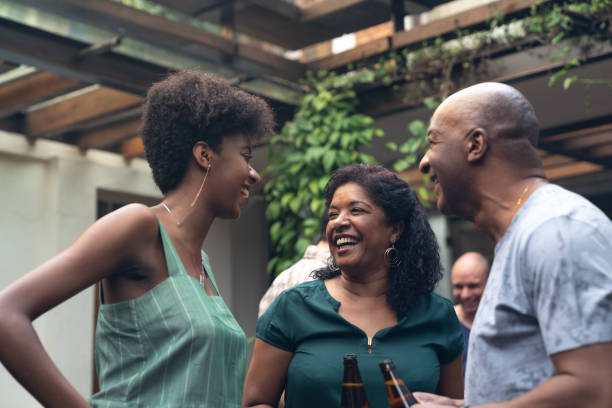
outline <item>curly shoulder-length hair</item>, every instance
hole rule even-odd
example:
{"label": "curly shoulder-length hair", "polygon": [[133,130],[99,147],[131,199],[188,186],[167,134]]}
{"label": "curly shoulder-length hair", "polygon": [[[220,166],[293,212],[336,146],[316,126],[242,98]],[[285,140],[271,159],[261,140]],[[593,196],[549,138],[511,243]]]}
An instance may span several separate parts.
{"label": "curly shoulder-length hair", "polygon": [[222,138],[229,135],[244,134],[250,138],[255,139],[273,132],[274,122],[272,111],[264,100],[231,86],[227,81],[208,74],[191,71],[180,71],[155,84],[149,89],[143,109],[142,124],[139,132],[143,141],[147,160],[152,170],[154,181],[164,194],[176,188],[184,176],[193,146],[197,141],[204,141],[219,154],[222,144]]}
{"label": "curly shoulder-length hair", "polygon": [[[376,205],[383,209],[388,225],[404,222],[403,233],[395,244],[401,262],[398,266],[389,268],[389,288],[387,292],[387,300],[398,314],[406,314],[415,304],[419,294],[431,292],[442,277],[438,244],[422,207],[409,185],[394,173],[379,165],[353,164],[335,170],[325,188],[326,210],[328,210],[335,192],[341,186],[351,182],[358,184],[365,190]],[[316,277],[323,280],[338,276],[341,271],[324,268],[315,272]]]}

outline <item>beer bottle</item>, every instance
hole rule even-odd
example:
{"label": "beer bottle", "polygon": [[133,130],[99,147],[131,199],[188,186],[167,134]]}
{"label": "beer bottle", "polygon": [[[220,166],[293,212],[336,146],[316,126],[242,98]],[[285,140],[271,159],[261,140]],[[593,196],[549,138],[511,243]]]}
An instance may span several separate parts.
{"label": "beer bottle", "polygon": [[357,363],[357,359],[355,354],[348,354],[344,356],[344,374],[342,390],[341,404],[341,408],[368,408],[369,406],[364,387],[359,371]]}
{"label": "beer bottle", "polygon": [[418,403],[402,379],[398,374],[395,366],[392,360],[385,360],[379,364],[385,383],[387,391],[387,395],[390,408],[398,408],[409,407]]}

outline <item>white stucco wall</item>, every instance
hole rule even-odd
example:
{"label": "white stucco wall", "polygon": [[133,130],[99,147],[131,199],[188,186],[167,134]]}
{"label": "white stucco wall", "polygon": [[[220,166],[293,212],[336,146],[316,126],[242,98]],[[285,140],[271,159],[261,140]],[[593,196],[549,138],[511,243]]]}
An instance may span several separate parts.
{"label": "white stucco wall", "polygon": [[[72,146],[41,140],[30,146],[23,136],[0,131],[0,190],[2,206],[0,213],[0,258],[3,262],[0,271],[0,288],[3,288],[66,247],[96,219],[98,188],[155,197],[160,195],[152,180],[148,166],[144,161],[137,159],[127,163],[118,155],[97,151],[89,151],[85,156]],[[58,367],[83,396],[91,395],[93,365],[92,364],[94,297],[91,287],[37,319],[34,325],[43,344]],[[0,406],[26,408],[40,406],[7,372],[4,368],[0,366]]]}

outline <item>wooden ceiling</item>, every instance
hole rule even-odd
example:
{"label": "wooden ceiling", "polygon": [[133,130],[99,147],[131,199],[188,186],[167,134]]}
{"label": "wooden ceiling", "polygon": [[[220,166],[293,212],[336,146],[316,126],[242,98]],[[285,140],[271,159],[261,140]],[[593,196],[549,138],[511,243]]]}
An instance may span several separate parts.
{"label": "wooden ceiling", "polygon": [[[445,1],[332,0],[291,2],[283,0],[157,0],[148,4],[163,6],[157,14],[129,7],[112,0],[19,0],[5,0],[0,12],[0,129],[23,134],[32,142],[44,138],[73,144],[84,150],[95,148],[121,153],[126,159],[143,156],[143,148],[137,133],[143,96],[150,85],[172,71],[183,68],[197,68],[225,77],[233,83],[268,100],[276,112],[280,123],[290,119],[301,95],[297,81],[309,69],[341,67],[352,61],[408,46],[437,35],[480,24],[490,16],[491,6],[481,6],[405,31],[397,31],[390,37],[375,39],[354,49],[306,64],[286,58],[281,49],[296,49],[390,20],[403,8],[403,13],[420,13]],[[553,180],[612,170],[612,106],[598,117],[544,128],[540,148],[547,174]],[[541,60],[525,63],[525,55],[500,55],[497,70],[488,80],[511,81],[549,73],[558,66]],[[363,92],[362,111],[377,115],[400,108],[405,103],[388,97],[389,90],[379,89]],[[497,6],[502,13],[511,14],[528,9],[536,0],[501,0]],[[210,29],[230,24],[235,32],[270,44],[238,40],[222,30]],[[598,60],[612,58],[612,50],[608,48],[596,56]]]}

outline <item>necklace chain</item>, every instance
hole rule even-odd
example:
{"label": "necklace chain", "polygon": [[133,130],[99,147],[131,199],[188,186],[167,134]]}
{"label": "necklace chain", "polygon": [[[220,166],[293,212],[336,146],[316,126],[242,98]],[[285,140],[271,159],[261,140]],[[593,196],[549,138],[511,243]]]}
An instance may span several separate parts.
{"label": "necklace chain", "polygon": [[523,201],[527,192],[531,187],[540,182],[540,179],[536,179],[525,186],[521,194],[515,204],[512,213],[511,220],[512,220],[524,202]]}

